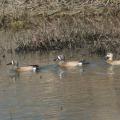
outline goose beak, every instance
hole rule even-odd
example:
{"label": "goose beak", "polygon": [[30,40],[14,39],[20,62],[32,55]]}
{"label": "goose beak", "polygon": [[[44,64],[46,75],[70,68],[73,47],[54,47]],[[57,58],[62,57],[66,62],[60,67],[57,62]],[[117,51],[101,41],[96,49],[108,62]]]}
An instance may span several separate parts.
{"label": "goose beak", "polygon": [[12,65],[12,62],[8,63],[5,65]]}

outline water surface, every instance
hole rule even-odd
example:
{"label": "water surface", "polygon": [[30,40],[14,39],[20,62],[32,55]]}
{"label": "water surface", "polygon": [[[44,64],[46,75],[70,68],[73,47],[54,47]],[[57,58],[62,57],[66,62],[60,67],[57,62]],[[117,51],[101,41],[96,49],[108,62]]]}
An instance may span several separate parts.
{"label": "water surface", "polygon": [[[120,66],[114,67],[110,67],[112,66],[107,65],[102,57],[92,56],[85,56],[90,61],[90,65],[74,69],[59,69],[53,61],[54,56],[58,54],[58,53],[41,55],[40,53],[29,53],[31,54],[7,55],[1,63],[0,76],[0,116],[1,120],[119,120],[120,118],[120,76],[119,71],[120,73]],[[35,63],[36,64],[40,64],[42,67],[42,71],[37,73],[33,72],[26,72],[18,74],[12,71],[10,66],[6,66],[6,63],[13,59],[13,58],[18,60],[21,65],[31,64]],[[73,56],[67,54],[69,53],[65,51],[65,55],[70,59],[81,59],[80,53],[73,54]]]}

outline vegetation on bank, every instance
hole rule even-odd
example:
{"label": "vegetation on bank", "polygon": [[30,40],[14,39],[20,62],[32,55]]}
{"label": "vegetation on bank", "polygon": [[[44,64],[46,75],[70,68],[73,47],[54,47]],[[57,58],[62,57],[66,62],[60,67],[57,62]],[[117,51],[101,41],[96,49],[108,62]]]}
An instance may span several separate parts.
{"label": "vegetation on bank", "polygon": [[[34,51],[39,50],[43,51],[54,50],[59,50],[65,48],[83,48],[87,49],[92,53],[105,53],[106,51],[110,51],[120,53],[120,34],[119,36],[120,30],[120,0],[40,0],[42,1],[36,0],[3,0],[0,4],[1,4],[0,11],[0,29],[12,30],[15,34],[17,33],[20,38],[16,38],[16,46],[15,50],[18,52],[23,51]],[[29,36],[27,41],[23,34],[19,31],[28,31],[30,32],[25,32],[26,36]]]}

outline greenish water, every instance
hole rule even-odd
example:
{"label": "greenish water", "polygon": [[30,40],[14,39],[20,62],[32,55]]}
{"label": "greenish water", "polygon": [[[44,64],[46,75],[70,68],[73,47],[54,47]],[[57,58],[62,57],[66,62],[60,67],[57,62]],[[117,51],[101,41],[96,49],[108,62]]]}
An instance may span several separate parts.
{"label": "greenish water", "polygon": [[[53,61],[53,57],[61,53],[51,53],[42,55],[38,53],[33,54],[17,55],[12,55],[8,54],[4,59],[3,57],[0,67],[1,67],[0,72],[0,119],[3,120],[119,120],[120,118],[120,76],[119,71],[120,73],[120,66],[114,67],[107,65],[102,57],[92,56],[84,57],[90,61],[90,65],[74,69],[59,69]],[[36,64],[40,64],[42,67],[42,71],[37,73],[33,72],[26,72],[18,74],[13,72],[10,66],[6,66],[6,63],[12,59],[17,59],[21,65],[31,64],[35,63]],[[79,52],[75,53],[76,52],[71,52],[71,56],[69,51],[63,53],[70,59],[80,59],[81,57]]]}

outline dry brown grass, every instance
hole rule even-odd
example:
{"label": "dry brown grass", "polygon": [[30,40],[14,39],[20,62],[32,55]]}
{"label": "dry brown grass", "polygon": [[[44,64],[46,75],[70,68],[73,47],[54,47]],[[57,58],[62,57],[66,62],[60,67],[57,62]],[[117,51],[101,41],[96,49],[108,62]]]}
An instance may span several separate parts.
{"label": "dry brown grass", "polygon": [[[40,0],[42,1],[36,0],[3,0],[0,4],[1,4],[0,11],[0,28],[12,29],[14,32],[18,31],[17,34],[19,36],[16,40],[17,46],[16,50],[18,51],[23,50],[27,51],[34,50],[47,50],[69,48],[76,48],[76,47],[88,49],[92,53],[103,53],[107,51],[119,52],[120,41],[119,43],[120,35],[119,36],[120,31],[120,0],[73,0]],[[30,31],[23,34],[21,34],[21,30],[26,31]],[[24,36],[29,36],[28,38],[24,38]]]}

